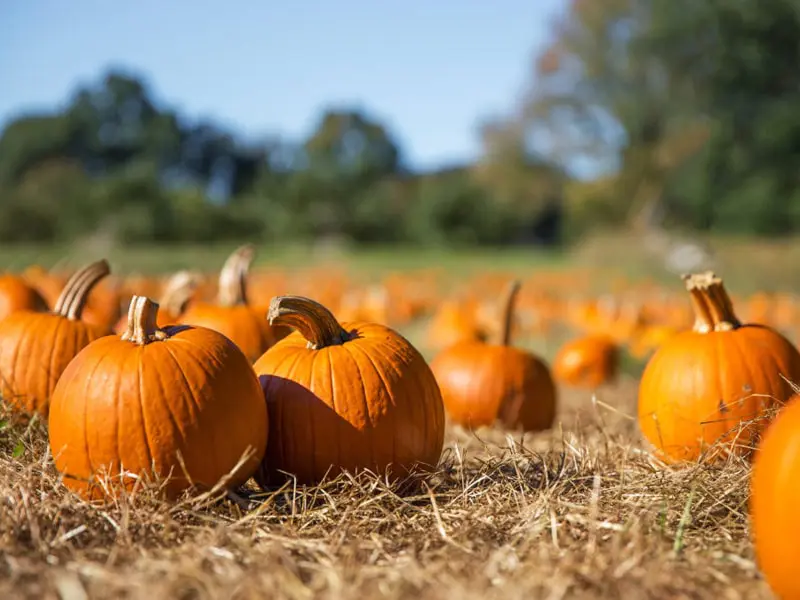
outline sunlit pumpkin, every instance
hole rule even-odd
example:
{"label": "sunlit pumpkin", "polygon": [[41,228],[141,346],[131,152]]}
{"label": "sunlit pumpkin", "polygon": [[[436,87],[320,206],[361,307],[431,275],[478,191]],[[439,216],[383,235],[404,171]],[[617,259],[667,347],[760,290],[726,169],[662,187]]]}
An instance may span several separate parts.
{"label": "sunlit pumpkin", "polygon": [[17,311],[27,310],[28,311],[47,311],[49,307],[45,299],[34,286],[28,283],[21,277],[17,275],[9,273],[0,275],[0,320]]}
{"label": "sunlit pumpkin", "polygon": [[50,397],[60,376],[69,363],[83,348],[96,339],[112,332],[81,320],[86,300],[93,287],[110,272],[109,265],[104,259],[77,271],[66,285],[52,312],[17,311],[0,322],[0,388],[4,401],[20,412],[27,414],[47,414]]}
{"label": "sunlit pumpkin", "polygon": [[770,328],[759,325],[743,325],[737,318],[721,279],[709,272],[684,277],[692,302],[696,319],[693,329],[678,334],[666,340],[649,360],[640,382],[638,414],[640,428],[644,436],[654,447],[658,456],[667,461],[693,461],[703,456],[710,460],[729,452],[748,454],[765,421],[763,417],[766,410],[790,397],[793,391],[785,379],[800,381],[800,355],[788,340]]}
{"label": "sunlit pumpkin", "polygon": [[401,335],[381,324],[358,322],[342,324],[321,304],[303,297],[285,296],[274,298],[268,312],[271,325],[286,325],[296,330],[267,351],[254,365],[262,385],[270,415],[270,436],[264,463],[256,478],[265,487],[282,482],[287,472],[303,485],[319,482],[326,474],[335,475],[343,470],[352,472],[367,468],[382,475],[389,469],[392,476],[402,476],[414,469],[435,466],[440,458],[444,435],[444,414],[440,393],[433,375],[421,354]]}
{"label": "sunlit pumpkin", "polygon": [[797,572],[800,561],[800,516],[798,509],[800,505],[800,397],[795,396],[780,412],[766,430],[754,458],[752,471],[750,508],[752,533],[758,564],[767,581],[777,596],[787,600],[800,598],[800,579]]}
{"label": "sunlit pumpkin", "polygon": [[460,342],[443,351],[432,361],[431,366],[438,381],[447,413],[454,422],[470,428],[493,425],[497,421],[506,428],[527,431],[538,431],[550,428],[555,418],[557,399],[555,386],[547,365],[540,359],[529,352],[511,345],[511,331],[515,301],[520,288],[519,282],[515,281],[509,287],[503,303],[502,333],[499,343],[487,343],[475,341]]}
{"label": "sunlit pumpkin", "polygon": [[50,445],[56,466],[68,487],[88,498],[99,498],[124,488],[133,489],[138,478],[154,477],[168,480],[162,489],[172,498],[191,485],[208,489],[227,477],[223,485],[232,488],[246,482],[262,459],[268,431],[268,418],[261,388],[248,360],[232,342],[217,332],[205,328],[185,326],[157,328],[157,305],[144,297],[133,296],[127,330],[122,336],[106,336],[86,346],[66,368],[52,395],[49,419]]}

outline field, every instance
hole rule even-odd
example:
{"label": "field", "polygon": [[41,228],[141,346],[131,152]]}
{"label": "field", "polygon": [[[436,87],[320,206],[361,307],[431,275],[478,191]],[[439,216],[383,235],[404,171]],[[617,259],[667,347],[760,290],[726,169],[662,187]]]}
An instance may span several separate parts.
{"label": "field", "polygon": [[[557,426],[552,432],[523,437],[485,428],[473,434],[450,424],[439,471],[395,489],[371,474],[346,475],[309,490],[290,486],[268,493],[247,490],[227,498],[213,493],[164,505],[150,491],[105,506],[89,505],[66,492],[59,482],[47,450],[46,431],[41,423],[21,424],[8,415],[0,430],[0,597],[5,598],[290,598],[384,597],[389,598],[694,598],[757,599],[771,597],[755,566],[747,517],[749,464],[735,459],[721,467],[666,468],[648,453],[635,421],[637,382],[641,361],[630,360],[619,382],[592,392],[561,388]],[[614,276],[633,283],[646,277],[680,294],[680,280],[660,267],[654,258],[609,241],[568,254],[525,252],[451,254],[386,251],[336,257],[356,277],[367,281],[386,272],[435,267],[446,273],[449,280],[494,272],[522,275],[540,270],[576,270],[593,276],[586,289],[606,289]],[[752,246],[722,243],[714,266],[735,293],[800,291],[800,247],[797,243]],[[197,264],[213,271],[230,248],[125,250],[102,249],[120,271],[165,272]],[[49,267],[66,255],[63,249],[0,249],[1,265],[21,268],[35,261]],[[259,266],[291,269],[319,259],[306,251],[262,251]],[[424,321],[400,329],[430,357]],[[555,345],[528,335],[520,342],[550,359]],[[97,249],[85,248],[65,256],[75,262],[95,257]]]}

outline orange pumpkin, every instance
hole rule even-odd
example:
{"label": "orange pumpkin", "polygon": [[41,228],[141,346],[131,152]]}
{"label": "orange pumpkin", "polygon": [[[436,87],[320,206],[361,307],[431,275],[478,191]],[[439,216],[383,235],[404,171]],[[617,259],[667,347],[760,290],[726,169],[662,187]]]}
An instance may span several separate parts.
{"label": "orange pumpkin", "polygon": [[554,359],[553,368],[553,373],[556,380],[572,386],[593,389],[615,380],[619,366],[619,349],[610,337],[602,335],[589,335],[572,340],[561,347]]}
{"label": "orange pumpkin", "polygon": [[508,290],[503,307],[503,324],[500,343],[495,344],[471,341],[457,343],[439,354],[431,364],[440,388],[447,413],[454,422],[470,428],[493,425],[498,419],[505,428],[532,431],[544,430],[551,427],[556,413],[557,395],[554,383],[546,364],[533,354],[511,345],[511,333],[515,303],[521,284],[515,280]]}
{"label": "orange pumpkin", "polygon": [[756,556],[760,568],[771,588],[779,598],[792,599],[800,598],[800,580],[797,576],[797,569],[800,564],[800,516],[797,509],[800,504],[800,405],[800,397],[795,396],[781,411],[767,429],[755,455],[751,480],[751,497],[750,501],[751,525]]}
{"label": "orange pumpkin", "polygon": [[340,324],[324,306],[304,297],[285,296],[272,299],[268,315],[270,323],[289,326],[296,330],[267,351],[255,364],[265,395],[270,415],[270,434],[265,460],[255,478],[264,488],[286,479],[282,472],[294,475],[300,484],[317,483],[327,474],[366,469],[382,474],[390,467],[392,476],[403,476],[414,468],[435,466],[440,458],[444,435],[444,416],[441,396],[433,375],[423,357],[405,338],[384,325],[362,322]]}
{"label": "orange pumpkin", "polygon": [[0,387],[3,399],[16,410],[26,414],[37,413],[47,415],[50,397],[60,376],[71,360],[89,343],[111,332],[81,321],[82,312],[91,289],[111,271],[105,259],[91,264],[75,273],[69,281],[57,301],[53,312],[17,311],[0,322],[0,372],[3,376],[0,380]]}
{"label": "orange pumpkin", "polygon": [[641,431],[662,459],[669,462],[697,460],[702,456],[710,460],[728,452],[747,455],[764,423],[764,411],[792,396],[792,389],[785,379],[800,381],[800,355],[788,340],[770,328],[759,325],[744,325],[738,320],[722,281],[711,272],[684,277],[693,305],[696,320],[693,329],[668,338],[651,357],[640,380],[638,414]]}
{"label": "orange pumpkin", "polygon": [[25,269],[22,275],[24,279],[38,291],[44,299],[49,307],[54,307],[68,280],[68,277],[62,274],[53,272],[46,269],[39,265],[32,265]]}
{"label": "orange pumpkin", "polygon": [[[198,275],[189,271],[183,270],[172,275],[167,282],[161,295],[160,308],[158,314],[158,327],[164,327],[179,322],[181,316],[192,299],[200,281]],[[123,334],[127,329],[127,315],[123,315],[113,330],[119,334]]]}
{"label": "orange pumpkin", "polygon": [[49,422],[50,445],[57,470],[63,474],[66,485],[87,498],[100,498],[122,486],[132,489],[137,479],[153,476],[168,480],[163,490],[172,498],[193,484],[200,489],[213,487],[225,477],[225,486],[233,488],[246,481],[263,458],[268,428],[268,418],[260,386],[249,362],[239,349],[221,334],[205,328],[182,326],[160,329],[156,326],[158,305],[143,297],[134,296],[129,315],[129,326],[124,335],[102,337],[84,348],[65,370],[52,395]]}
{"label": "orange pumpkin", "polygon": [[46,301],[36,288],[26,282],[22,277],[12,274],[7,273],[0,276],[0,320],[4,319],[9,315],[17,311],[25,310],[42,312],[48,310],[48,306]]}
{"label": "orange pumpkin", "polygon": [[248,244],[240,248],[229,257],[220,274],[217,299],[216,303],[200,302],[193,302],[180,319],[181,323],[207,327],[223,334],[235,343],[252,362],[276,341],[276,335],[262,315],[247,303],[247,275],[255,255],[255,247]]}

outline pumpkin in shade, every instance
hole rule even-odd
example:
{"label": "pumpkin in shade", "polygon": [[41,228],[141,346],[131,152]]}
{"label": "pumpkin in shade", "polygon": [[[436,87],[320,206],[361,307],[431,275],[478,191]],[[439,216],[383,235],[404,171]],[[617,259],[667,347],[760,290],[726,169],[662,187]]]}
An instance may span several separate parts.
{"label": "pumpkin in shade", "polygon": [[218,291],[216,302],[192,302],[180,319],[181,323],[206,327],[222,333],[235,343],[252,362],[276,341],[276,336],[262,314],[248,304],[247,289],[247,279],[250,266],[255,256],[255,247],[249,244],[240,248],[230,255],[220,273]]}
{"label": "pumpkin in shade", "polygon": [[515,280],[509,287],[504,300],[502,326],[500,343],[460,342],[441,352],[431,364],[440,388],[447,413],[453,421],[465,427],[474,428],[493,425],[498,420],[505,428],[538,431],[550,428],[555,418],[557,399],[555,386],[547,365],[535,355],[511,345],[511,331],[514,313],[514,306],[521,284]]}
{"label": "pumpkin in shade", "polygon": [[800,402],[800,396],[794,396],[779,413],[767,428],[755,454],[750,485],[750,519],[755,551],[760,569],[777,597],[788,599],[800,599],[800,578],[796,575],[800,561],[800,514],[797,509],[800,504]]}
{"label": "pumpkin in shade", "polygon": [[232,488],[244,483],[260,463],[267,442],[268,418],[261,388],[248,360],[234,344],[220,333],[205,328],[185,326],[157,328],[157,304],[144,297],[133,296],[125,334],[100,338],[82,350],[66,369],[53,392],[49,418],[50,445],[56,466],[66,485],[87,498],[99,498],[121,486],[132,489],[138,477],[168,479],[163,489],[172,498],[192,485],[204,490],[212,487],[230,474],[225,486]]}
{"label": "pumpkin in shade", "polygon": [[0,387],[3,399],[17,411],[27,414],[37,413],[47,415],[50,397],[59,378],[71,360],[90,342],[112,332],[80,320],[88,296],[94,286],[111,272],[106,260],[100,260],[85,267],[74,274],[67,283],[52,312],[18,311],[0,322]]}
{"label": "pumpkin in shade", "polygon": [[619,363],[619,354],[618,347],[610,337],[603,335],[588,335],[569,341],[560,348],[553,361],[553,373],[556,380],[572,386],[594,389],[606,383],[614,381],[617,375]]}
{"label": "pumpkin in shade", "polygon": [[[158,319],[157,326],[162,327],[179,322],[181,316],[192,299],[200,282],[199,276],[191,271],[183,270],[173,274],[166,283],[162,292],[159,304]],[[128,316],[124,315],[118,322],[114,329],[116,333],[122,334],[126,331]]]}
{"label": "pumpkin in shade", "polygon": [[17,275],[7,273],[0,275],[0,321],[16,311],[35,311],[42,312],[48,310],[47,302],[37,289],[28,283],[21,277]]}
{"label": "pumpkin in shade", "polygon": [[267,351],[254,365],[264,392],[270,416],[270,435],[264,462],[255,479],[264,487],[285,481],[285,473],[295,476],[298,483],[312,484],[344,470],[352,472],[367,469],[382,475],[389,469],[391,477],[402,477],[418,467],[423,469],[435,466],[439,460],[444,440],[444,414],[440,393],[433,375],[421,354],[402,336],[384,325],[362,322],[340,324],[327,308],[308,298],[283,295],[272,300],[268,315],[270,324],[288,326],[296,330]]}
{"label": "pumpkin in shade", "polygon": [[764,412],[792,396],[792,388],[786,380],[800,381],[800,354],[786,338],[766,326],[742,324],[737,318],[722,280],[710,272],[684,276],[695,314],[694,327],[666,340],[653,355],[646,366],[640,382],[638,404],[638,419],[641,431],[661,459],[667,462],[694,461],[702,457],[713,461],[729,453],[744,455],[749,453],[758,434],[765,424]]}

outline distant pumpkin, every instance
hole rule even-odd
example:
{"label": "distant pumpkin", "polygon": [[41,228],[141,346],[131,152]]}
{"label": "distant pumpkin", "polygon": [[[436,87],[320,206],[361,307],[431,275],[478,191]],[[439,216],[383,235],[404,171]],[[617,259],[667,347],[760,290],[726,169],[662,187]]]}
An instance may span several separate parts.
{"label": "distant pumpkin", "polygon": [[116,494],[120,486],[134,490],[138,478],[156,477],[167,480],[163,489],[172,498],[191,486],[206,490],[218,484],[233,488],[247,481],[263,457],[268,431],[268,417],[261,389],[252,367],[240,350],[224,336],[207,328],[185,326],[157,328],[157,305],[144,297],[133,296],[127,330],[122,336],[106,336],[86,346],[66,368],[52,395],[49,419],[50,446],[57,470],[63,474],[64,484],[85,497],[94,499]]}
{"label": "distant pumpkin", "polygon": [[252,262],[255,256],[255,247],[249,244],[241,247],[231,254],[220,272],[218,291],[216,302],[192,302],[180,318],[181,323],[206,327],[222,333],[237,345],[251,361],[255,360],[278,339],[278,335],[269,325],[260,311],[249,305],[247,292],[248,274]]}
{"label": "distant pumpkin", "polygon": [[459,342],[441,352],[432,362],[431,367],[438,381],[447,413],[454,422],[469,428],[494,425],[498,421],[505,428],[527,431],[541,431],[552,427],[556,412],[557,393],[550,371],[543,361],[529,352],[511,345],[511,331],[514,318],[514,306],[521,284],[515,280],[509,287],[503,302],[501,336],[500,343],[487,343],[475,341]]}
{"label": "distant pumpkin", "polygon": [[553,373],[556,380],[571,386],[594,389],[604,384],[614,381],[617,377],[619,365],[619,351],[617,346],[610,337],[601,335],[588,335],[569,341],[560,348],[553,361]]}
{"label": "distant pumpkin", "polygon": [[722,280],[709,272],[684,277],[695,313],[694,328],[665,340],[648,362],[641,379],[639,389],[638,419],[641,430],[660,458],[669,462],[694,461],[700,459],[715,460],[728,453],[748,455],[767,421],[768,410],[789,398],[794,393],[788,381],[800,381],[800,354],[786,338],[766,326],[740,323]]}
{"label": "distant pumpkin", "polygon": [[110,330],[86,323],[81,319],[88,295],[96,284],[110,273],[109,265],[104,259],[85,267],[74,274],[67,283],[57,301],[53,312],[20,311],[13,313],[0,322],[0,386],[4,400],[17,411],[26,414],[38,413],[47,416],[50,397],[60,376],[71,360],[86,346],[97,338],[110,334]]}
{"label": "distant pumpkin", "polygon": [[416,468],[432,468],[438,463],[444,440],[444,414],[441,396],[432,372],[421,354],[402,336],[384,325],[362,322],[340,324],[324,306],[307,298],[291,296],[273,298],[269,312],[269,323],[288,326],[296,330],[267,351],[254,365],[263,389],[270,415],[270,435],[264,461],[255,479],[264,487],[285,481],[287,473],[303,485],[317,483],[327,474],[368,469],[383,476],[389,468],[392,476],[402,476]]}

